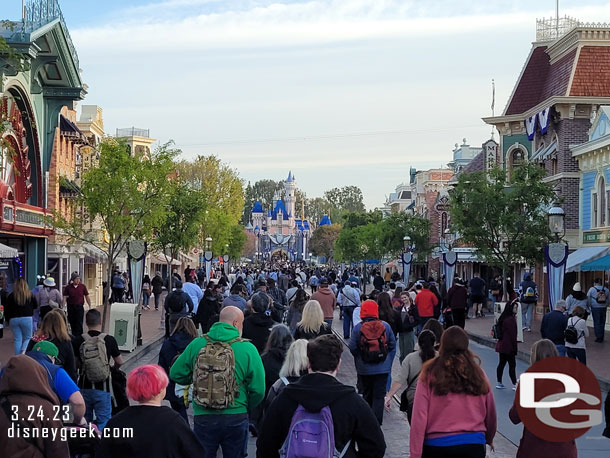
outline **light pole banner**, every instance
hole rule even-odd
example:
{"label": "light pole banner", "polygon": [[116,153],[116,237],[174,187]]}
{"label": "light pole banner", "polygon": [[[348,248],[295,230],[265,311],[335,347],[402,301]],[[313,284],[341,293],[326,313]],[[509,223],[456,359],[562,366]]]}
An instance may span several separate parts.
{"label": "light pole banner", "polygon": [[403,272],[403,280],[405,284],[405,287],[408,287],[409,283],[410,267],[411,269],[412,260],[413,256],[411,252],[405,252],[402,254]]}
{"label": "light pole banner", "polygon": [[564,280],[566,264],[568,256],[568,248],[567,244],[561,243],[552,243],[545,246],[544,250],[547,267],[547,274],[549,294],[549,305],[551,312],[554,308],[556,302],[562,298]]}
{"label": "light pole banner", "polygon": [[213,258],[213,254],[212,251],[205,251],[204,253],[204,257],[206,273],[206,286],[209,282],[211,273],[211,263]]}
{"label": "light pole banner", "polygon": [[445,280],[447,292],[453,284],[458,255],[457,257],[457,252],[450,250],[443,253],[442,257],[443,259],[443,264],[445,268]]}

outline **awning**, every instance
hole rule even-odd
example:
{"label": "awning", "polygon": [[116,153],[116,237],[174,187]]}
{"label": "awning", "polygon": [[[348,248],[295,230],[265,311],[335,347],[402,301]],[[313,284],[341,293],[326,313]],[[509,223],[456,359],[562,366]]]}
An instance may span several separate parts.
{"label": "awning", "polygon": [[610,270],[610,254],[606,254],[606,255],[593,261],[582,264],[579,269],[581,271],[605,271]]}
{"label": "awning", "polygon": [[3,259],[13,259],[17,257],[18,257],[18,250],[16,249],[0,243],[0,258]]}
{"label": "awning", "polygon": [[61,135],[68,138],[76,143],[83,144],[87,144],[88,142],[87,138],[83,134],[77,126],[64,116],[60,114],[60,129]]}
{"label": "awning", "polygon": [[606,246],[598,246],[594,247],[584,247],[577,250],[570,254],[569,254],[566,265],[566,272],[575,272],[580,271],[582,265],[596,260],[610,253],[610,247]]}
{"label": "awning", "polygon": [[539,160],[543,160],[550,155],[556,152],[557,150],[557,141],[552,142],[552,143],[545,147],[543,147],[536,151],[530,160],[531,161]]}
{"label": "awning", "polygon": [[105,252],[98,247],[88,242],[83,244],[83,248],[87,256],[98,262],[102,263],[106,261],[107,256]]}

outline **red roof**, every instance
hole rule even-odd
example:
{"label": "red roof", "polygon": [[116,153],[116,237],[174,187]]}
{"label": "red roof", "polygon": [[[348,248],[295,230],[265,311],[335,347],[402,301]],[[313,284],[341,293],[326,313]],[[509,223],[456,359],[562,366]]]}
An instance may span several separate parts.
{"label": "red roof", "polygon": [[531,53],[506,111],[506,115],[523,113],[539,103],[541,94],[543,91],[547,76],[550,66],[549,62],[550,58],[546,52],[547,46],[537,46]]}
{"label": "red roof", "polygon": [[610,47],[585,46],[581,49],[569,96],[598,97],[610,97]]}

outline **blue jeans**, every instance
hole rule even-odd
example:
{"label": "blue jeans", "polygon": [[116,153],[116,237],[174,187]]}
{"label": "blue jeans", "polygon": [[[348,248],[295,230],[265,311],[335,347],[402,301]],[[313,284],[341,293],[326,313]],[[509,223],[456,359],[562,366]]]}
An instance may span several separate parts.
{"label": "blue jeans", "polygon": [[33,329],[33,319],[30,315],[26,317],[16,317],[11,319],[9,324],[14,336],[14,349],[16,355],[23,353],[26,351],[30,338],[31,340]]}
{"label": "blue jeans", "polygon": [[531,303],[523,303],[521,304],[522,310],[522,327],[525,328],[531,328],[532,316],[533,311],[534,307],[535,304]]}
{"label": "blue jeans", "polygon": [[95,413],[95,423],[101,431],[112,416],[112,411],[111,396],[109,392],[92,389],[82,389],[81,392],[86,405],[86,409],[85,418],[89,423],[93,422],[93,417]]}
{"label": "blue jeans", "polygon": [[149,292],[142,292],[142,305],[145,306],[149,306],[150,294]]}
{"label": "blue jeans", "polygon": [[344,338],[346,339],[350,338],[352,327],[353,329],[353,314],[355,307],[347,307],[343,306],[343,330]]}
{"label": "blue jeans", "polygon": [[592,313],[592,316],[594,324],[594,332],[597,340],[604,340],[604,336],[606,317],[607,311],[606,307],[595,307],[591,309]]}
{"label": "blue jeans", "polygon": [[560,356],[567,356],[567,350],[565,346],[566,345],[556,344],[556,347]]}
{"label": "blue jeans", "polygon": [[245,449],[244,445],[248,438],[248,414],[224,414],[196,415],[194,418],[194,433],[197,438],[203,447],[206,457],[216,457],[219,445],[222,449],[222,456],[225,458],[243,458],[245,455]]}

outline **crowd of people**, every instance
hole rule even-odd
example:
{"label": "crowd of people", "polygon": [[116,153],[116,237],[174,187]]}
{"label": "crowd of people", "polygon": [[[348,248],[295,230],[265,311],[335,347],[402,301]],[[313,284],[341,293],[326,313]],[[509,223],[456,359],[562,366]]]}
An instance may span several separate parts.
{"label": "crowd of people", "polygon": [[[15,330],[15,355],[5,365],[0,376],[0,427],[48,427],[93,428],[97,431],[132,429],[131,437],[96,437],[88,443],[58,443],[42,438],[28,440],[0,437],[0,449],[11,455],[25,450],[51,457],[75,456],[80,447],[102,457],[215,456],[220,448],[224,457],[246,457],[249,438],[255,436],[257,457],[302,456],[383,457],[387,448],[382,428],[385,411],[392,408],[394,396],[400,394],[400,410],[405,411],[410,425],[409,444],[411,457],[484,457],[493,442],[498,422],[492,387],[463,329],[471,303],[473,319],[482,314],[484,305],[501,283],[497,277],[488,287],[478,275],[469,282],[456,279],[449,291],[431,278],[406,285],[388,271],[372,273],[374,289],[366,295],[361,272],[285,265],[256,269],[237,269],[230,275],[218,274],[202,288],[201,279],[193,269],[182,277],[174,272],[170,289],[162,304],[160,291],[169,284],[144,277],[142,306],[150,308],[150,299],[165,314],[166,334],[156,364],[138,367],[125,376],[120,367],[123,363],[116,339],[102,331],[101,313],[94,307],[83,313],[88,294],[76,275],[61,295],[48,280],[35,295],[21,279],[6,300],[9,323]],[[581,342],[586,332],[584,300],[602,304],[604,286],[584,298],[574,293],[543,318],[543,338],[532,347],[532,363],[558,354],[587,360]],[[502,379],[506,364],[514,388],[517,384],[516,368],[518,303],[528,304],[525,298],[537,298],[537,288],[530,277],[525,278],[512,300],[504,309],[496,325],[499,358],[496,389],[505,388]],[[518,457],[529,457],[551,449],[559,456],[576,456],[576,443],[548,444],[524,429]],[[56,406],[68,406],[66,418],[40,417],[32,425],[7,414],[28,404],[49,412]],[[358,380],[355,387],[338,382],[336,376],[342,364],[353,365]],[[515,406],[508,415],[513,423],[521,422]],[[113,291],[114,299],[123,300],[126,289]],[[40,308],[40,325],[34,327],[32,316]],[[523,313],[524,329],[530,328],[527,309]],[[400,367],[392,377],[393,364]],[[74,310],[79,302],[82,312]]]}

